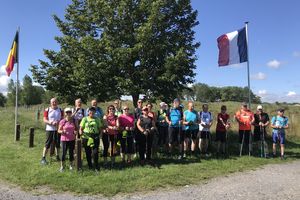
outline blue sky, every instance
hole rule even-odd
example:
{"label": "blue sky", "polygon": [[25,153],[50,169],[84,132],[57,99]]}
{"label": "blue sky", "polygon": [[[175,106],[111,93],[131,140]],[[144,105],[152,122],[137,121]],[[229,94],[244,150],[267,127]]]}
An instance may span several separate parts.
{"label": "blue sky", "polygon": [[[243,27],[245,21],[249,21],[249,50],[251,81],[251,89],[257,94],[263,97],[263,101],[277,101],[300,102],[300,83],[299,79],[300,55],[300,26],[299,22],[300,16],[300,1],[296,0],[251,0],[246,1],[236,0],[192,0],[193,7],[198,10],[198,19],[200,23],[195,29],[196,33],[196,40],[201,42],[201,46],[197,51],[198,60],[196,63],[197,67],[196,74],[197,72],[196,81],[205,83],[215,86],[226,86],[230,85],[239,86],[247,86],[247,81],[246,64],[219,68],[217,64],[218,52],[216,38],[222,34],[236,30]],[[21,26],[20,41],[20,77],[23,78],[25,74],[31,75],[28,69],[31,64],[38,64],[38,59],[43,59],[43,49],[59,49],[53,37],[60,34],[53,20],[52,15],[55,14],[62,17],[64,15],[64,11],[70,0],[1,0],[0,23],[0,66],[4,65],[17,27]],[[6,92],[8,79],[5,75],[2,67],[0,71],[0,92]],[[15,72],[12,72],[12,78],[15,78]]]}

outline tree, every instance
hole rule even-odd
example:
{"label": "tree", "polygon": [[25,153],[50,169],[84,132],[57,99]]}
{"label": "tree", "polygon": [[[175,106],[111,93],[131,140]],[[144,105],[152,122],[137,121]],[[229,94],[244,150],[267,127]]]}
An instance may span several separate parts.
{"label": "tree", "polygon": [[0,95],[0,107],[4,107],[5,103],[6,104],[7,99],[1,92]]}
{"label": "tree", "polygon": [[[16,102],[15,103],[16,99],[16,86],[15,82],[11,79],[8,85],[7,101],[7,105],[10,106],[15,106]],[[22,88],[20,87],[20,83],[18,83],[18,100],[20,100],[22,95]],[[22,104],[20,103],[22,102],[18,101],[18,105]]]}
{"label": "tree", "polygon": [[67,8],[64,21],[54,15],[54,19],[63,36],[55,38],[61,49],[57,52],[50,50],[44,50],[45,55],[49,61],[40,61],[40,65],[33,65],[31,69],[34,79],[39,83],[45,86],[47,90],[52,90],[65,98],[69,103],[73,102],[74,97],[80,97],[85,101],[90,97],[96,97],[102,101],[126,95],[131,95],[135,104],[140,94],[144,94],[149,98],[155,97],[165,101],[181,94],[186,85],[193,82],[196,56],[194,51],[201,45],[194,41],[194,33],[193,28],[198,24],[196,11],[192,9],[190,0],[98,0],[73,0],[71,5]]}

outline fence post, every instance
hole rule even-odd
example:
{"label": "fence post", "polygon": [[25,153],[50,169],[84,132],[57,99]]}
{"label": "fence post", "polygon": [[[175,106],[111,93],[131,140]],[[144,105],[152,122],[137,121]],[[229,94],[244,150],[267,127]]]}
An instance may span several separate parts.
{"label": "fence post", "polygon": [[34,128],[30,128],[29,141],[29,148],[35,147],[34,146]]}
{"label": "fence post", "polygon": [[16,131],[15,140],[18,141],[20,140],[20,124],[17,124],[16,127]]}
{"label": "fence post", "polygon": [[82,151],[81,153],[82,149],[82,146],[81,139],[76,139],[76,164],[75,162],[77,171],[81,170],[82,168],[82,162],[81,157]]}

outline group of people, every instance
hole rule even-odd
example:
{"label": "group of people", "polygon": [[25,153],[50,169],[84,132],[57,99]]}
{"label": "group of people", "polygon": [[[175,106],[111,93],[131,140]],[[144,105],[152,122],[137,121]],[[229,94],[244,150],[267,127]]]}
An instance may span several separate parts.
{"label": "group of people", "polygon": [[[173,105],[170,109],[165,102],[160,102],[160,109],[156,112],[153,111],[153,105],[149,102],[145,107],[142,100],[138,100],[136,108],[131,112],[128,105],[121,106],[120,100],[116,100],[113,105],[109,105],[104,113],[102,109],[97,106],[97,99],[91,100],[91,106],[87,110],[83,109],[81,99],[75,100],[75,107],[62,109],[58,107],[58,103],[56,98],[50,99],[50,107],[46,108],[44,112],[44,122],[46,125],[46,139],[41,162],[43,165],[47,164],[46,155],[51,145],[55,147],[56,160],[61,162],[60,172],[66,169],[65,163],[67,152],[70,162],[69,169],[72,170],[74,166],[74,160],[75,142],[76,138],[81,139],[89,169],[99,170],[99,151],[100,141],[102,141],[104,166],[108,166],[108,157],[110,157],[110,164],[113,166],[115,162],[115,156],[120,155],[123,164],[127,164],[131,163],[134,156],[139,157],[141,166],[147,163],[153,164],[152,158],[159,151],[164,152],[166,156],[171,158],[177,155],[179,159],[184,159],[189,155],[200,159],[202,155],[206,157],[210,156],[211,151],[209,147],[212,139],[211,130],[214,120],[212,113],[209,110],[208,104],[202,104],[202,111],[199,112],[194,109],[194,102],[189,101],[186,111],[178,98],[174,99]],[[261,157],[269,157],[267,143],[265,139],[267,132],[266,127],[270,125],[273,129],[272,133],[273,147],[273,156],[276,157],[276,146],[279,141],[280,145],[280,156],[284,160],[285,129],[288,129],[288,118],[284,116],[284,109],[279,109],[276,116],[270,120],[268,114],[263,111],[263,107],[259,105],[256,113],[251,112],[246,103],[243,103],[240,109],[235,113],[234,117],[239,125],[240,156],[246,148],[251,155],[253,144],[259,144],[256,146],[261,148]],[[228,155],[227,145],[228,135],[227,131],[231,128],[230,118],[225,105],[221,105],[221,110],[216,119],[216,128],[217,156],[222,155]],[[254,125],[254,134],[250,133]],[[60,155],[60,146],[63,152]]]}

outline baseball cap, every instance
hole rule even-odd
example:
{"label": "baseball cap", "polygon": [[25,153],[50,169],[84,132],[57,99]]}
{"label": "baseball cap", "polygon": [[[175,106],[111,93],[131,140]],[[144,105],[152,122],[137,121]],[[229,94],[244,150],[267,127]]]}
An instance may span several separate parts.
{"label": "baseball cap", "polygon": [[263,109],[262,105],[258,105],[257,108],[257,110],[262,110]]}
{"label": "baseball cap", "polygon": [[65,113],[70,112],[72,112],[72,109],[68,107],[64,109],[64,111]]}
{"label": "baseball cap", "polygon": [[160,106],[161,107],[168,105],[164,102],[162,102],[159,104]]}

